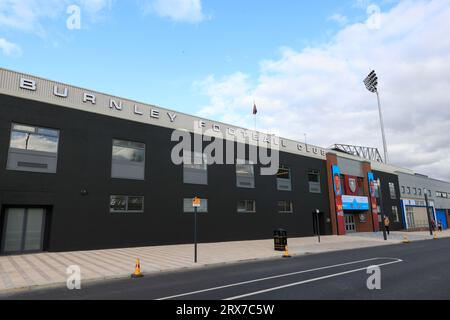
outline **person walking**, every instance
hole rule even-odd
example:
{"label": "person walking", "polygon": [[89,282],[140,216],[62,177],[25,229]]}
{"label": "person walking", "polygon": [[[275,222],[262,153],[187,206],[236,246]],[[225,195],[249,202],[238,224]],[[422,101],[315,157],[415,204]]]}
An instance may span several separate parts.
{"label": "person walking", "polygon": [[390,234],[390,219],[386,216],[384,220],[384,226],[386,231],[389,236]]}

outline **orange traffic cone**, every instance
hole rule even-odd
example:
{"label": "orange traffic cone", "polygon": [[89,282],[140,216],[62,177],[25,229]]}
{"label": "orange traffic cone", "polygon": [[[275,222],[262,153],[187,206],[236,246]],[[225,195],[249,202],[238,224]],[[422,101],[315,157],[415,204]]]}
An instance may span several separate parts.
{"label": "orange traffic cone", "polygon": [[288,246],[286,244],[284,253],[282,257],[285,258],[291,258],[290,254],[289,256]]}
{"label": "orange traffic cone", "polygon": [[141,274],[140,260],[138,259],[136,259],[135,272],[130,276],[133,278],[142,278],[143,276],[142,272]]}

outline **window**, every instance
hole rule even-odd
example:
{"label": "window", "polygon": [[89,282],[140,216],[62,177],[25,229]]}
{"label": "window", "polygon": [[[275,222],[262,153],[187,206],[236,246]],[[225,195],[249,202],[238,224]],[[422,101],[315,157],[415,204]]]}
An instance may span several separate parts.
{"label": "window", "polygon": [[292,190],[291,179],[291,173],[290,168],[289,168],[285,166],[281,165],[278,171],[277,176],[277,189],[283,191],[290,191]]}
{"label": "window", "polygon": [[407,187],[407,194],[411,194],[411,190],[410,187]]}
{"label": "window", "polygon": [[395,184],[393,183],[389,183],[389,185],[390,195],[391,199],[396,199],[396,195]]}
{"label": "window", "polygon": [[400,218],[398,210],[398,207],[396,206],[392,206],[392,211],[395,223],[396,222],[400,222]]}
{"label": "window", "polygon": [[422,189],[420,188],[418,188],[418,195],[420,195],[421,197],[422,193]]}
{"label": "window", "polygon": [[428,190],[428,195],[430,198],[432,194],[431,190]]}
{"label": "window", "polygon": [[112,170],[111,177],[114,178],[126,179],[143,180],[145,179],[145,144],[136,142],[117,140],[113,140],[112,157]]}
{"label": "window", "polygon": [[252,200],[240,200],[242,201],[238,201],[237,210],[240,213],[255,213],[256,211],[256,202]]}
{"label": "window", "polygon": [[140,213],[144,212],[144,196],[130,196],[112,195],[110,198],[110,213]]}
{"label": "window", "polygon": [[[192,205],[193,198],[184,198],[183,201],[183,209],[184,213],[194,213],[194,208]],[[200,213],[207,213],[208,211],[208,200],[206,199],[201,199],[201,203],[200,207],[197,208],[197,212]]]}
{"label": "window", "polygon": [[321,193],[320,178],[320,172],[317,170],[309,170],[308,172],[309,192],[312,193]]}
{"label": "window", "polygon": [[406,188],[405,190],[405,186],[402,186],[401,188],[402,192],[401,190],[402,194],[405,194]]}
{"label": "window", "polygon": [[284,200],[282,201],[278,201],[278,212],[281,213],[293,213],[293,203],[292,201],[288,201]]}
{"label": "window", "polygon": [[184,150],[183,153],[184,170],[183,177],[183,182],[187,184],[191,184],[206,185],[208,184],[207,169],[207,162],[206,155],[202,153],[198,152],[192,152]]}
{"label": "window", "polygon": [[49,173],[56,173],[57,169],[57,161],[59,138],[59,131],[57,130],[32,126],[19,124],[12,124],[10,143],[7,165],[8,170],[26,171],[30,172]]}
{"label": "window", "polygon": [[254,175],[254,165],[248,162],[246,162],[242,160],[237,160],[236,169],[237,187],[246,188],[255,188]]}
{"label": "window", "polygon": [[417,195],[417,188],[413,188],[413,194],[416,195]]}
{"label": "window", "polygon": [[448,198],[450,195],[448,193],[444,192],[438,192],[440,191],[436,192],[436,197],[443,198]]}

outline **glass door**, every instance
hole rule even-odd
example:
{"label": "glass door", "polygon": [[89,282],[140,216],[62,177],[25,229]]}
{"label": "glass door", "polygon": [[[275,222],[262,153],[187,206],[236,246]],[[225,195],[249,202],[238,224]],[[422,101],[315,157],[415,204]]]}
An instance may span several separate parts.
{"label": "glass door", "polygon": [[43,250],[43,241],[45,214],[45,209],[41,208],[8,208],[6,210],[4,228],[1,251],[6,254],[33,252],[38,252]]}

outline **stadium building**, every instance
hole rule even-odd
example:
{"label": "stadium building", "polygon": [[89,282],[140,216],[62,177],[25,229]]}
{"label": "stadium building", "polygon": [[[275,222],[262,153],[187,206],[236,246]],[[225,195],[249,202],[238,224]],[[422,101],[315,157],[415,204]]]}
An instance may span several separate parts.
{"label": "stadium building", "polygon": [[[387,165],[373,159],[366,159],[335,149],[322,148],[188,115],[174,111],[3,69],[0,70],[0,254],[16,254],[45,251],[68,251],[170,244],[191,243],[193,238],[193,210],[191,201],[196,195],[202,199],[198,220],[200,242],[234,241],[271,238],[274,230],[280,228],[287,230],[289,237],[313,236],[316,232],[315,216],[318,212],[320,231],[326,235],[378,231],[381,226],[381,212],[389,216],[395,230],[405,226],[399,176],[414,175],[412,171]],[[173,132],[187,132],[194,142],[198,134],[195,128],[208,129],[211,133],[211,140],[216,140],[215,135],[248,137],[248,143],[232,142],[232,153],[227,148],[224,157],[236,160],[229,164],[187,163],[173,163],[173,151],[178,142],[173,140]],[[274,175],[261,175],[264,165],[236,157],[242,149],[248,155],[261,148],[260,141],[279,148],[279,160]],[[204,160],[204,154],[193,151],[189,157]],[[204,149],[207,142],[201,139]]]}

